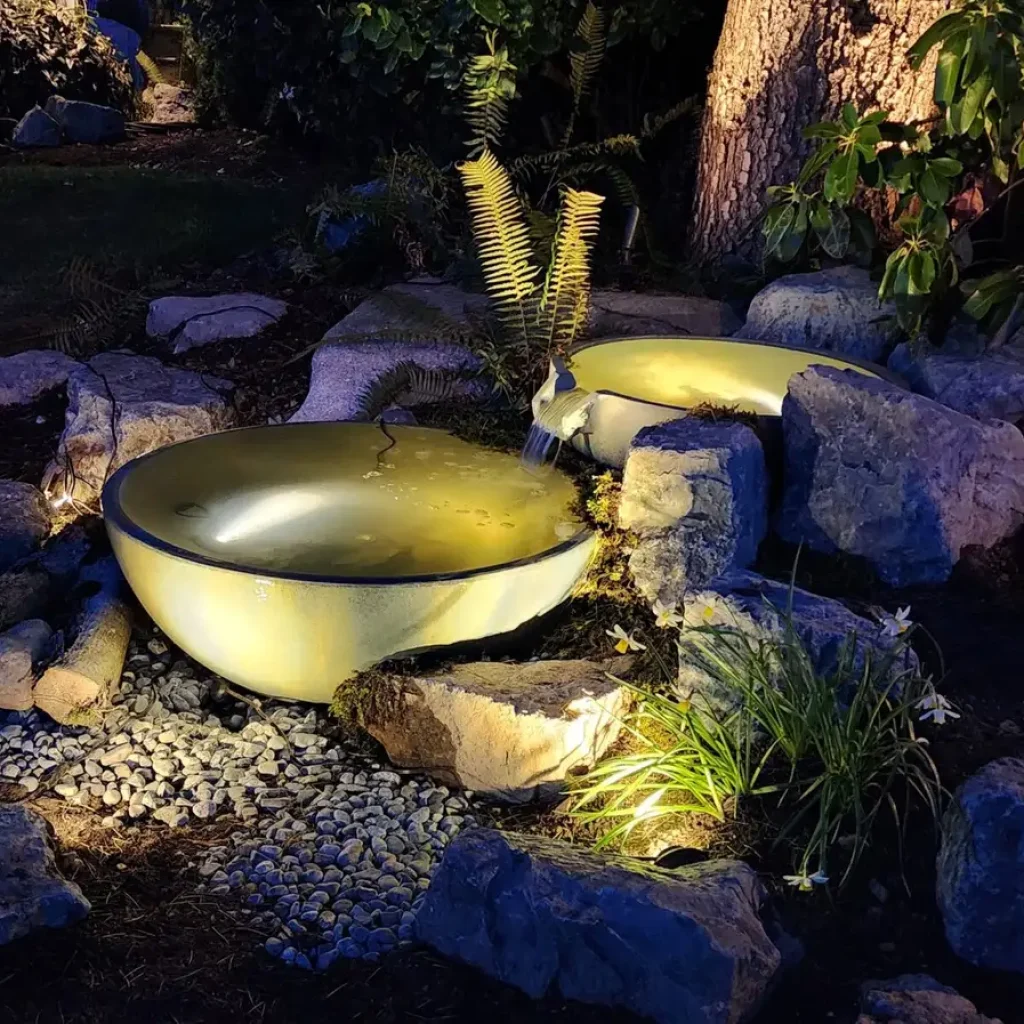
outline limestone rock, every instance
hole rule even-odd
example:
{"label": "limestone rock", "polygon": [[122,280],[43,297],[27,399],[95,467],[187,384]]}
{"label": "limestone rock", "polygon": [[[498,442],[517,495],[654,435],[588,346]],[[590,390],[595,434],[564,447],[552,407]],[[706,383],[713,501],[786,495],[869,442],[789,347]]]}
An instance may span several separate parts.
{"label": "limestone rock", "polygon": [[594,338],[620,336],[669,336],[726,337],[736,333],[740,326],[740,319],[728,305],[720,301],[703,297],[678,294],[642,293],[607,290],[595,290],[591,296],[591,333]]}
{"label": "limestone rock", "polygon": [[951,988],[940,984],[928,975],[903,975],[887,981],[868,981],[862,987],[862,1015],[856,1024],[962,1024],[1002,1024],[997,1020],[980,1014],[974,1005]]}
{"label": "limestone rock", "polygon": [[915,391],[966,415],[982,420],[998,419],[1016,423],[1024,418],[1024,351],[1010,347],[987,352],[965,352],[948,345],[940,349],[927,349],[915,354],[905,342],[896,348],[889,360],[889,368],[903,376]]}
{"label": "limestone rock", "polygon": [[884,363],[891,348],[892,322],[895,313],[891,305],[880,306],[877,296],[878,288],[865,270],[850,265],[817,272],[788,275],[775,280],[755,296],[748,310],[746,325],[738,332],[741,337],[834,352],[846,356]]}
{"label": "limestone rock", "polygon": [[467,962],[537,998],[557,989],[567,999],[624,1007],[661,1024],[736,1024],[753,1016],[779,968],[782,956],[767,936],[758,913],[764,893],[754,871],[739,861],[714,861],[667,871],[621,857],[595,853],[545,838],[474,829],[457,836],[435,874],[417,922],[419,937],[443,954]]}
{"label": "limestone rock", "polygon": [[[848,638],[856,637],[858,665],[869,653],[880,660],[890,653],[892,642],[885,637],[877,624],[855,614],[839,601],[827,598],[765,578],[753,572],[726,573],[701,591],[689,594],[683,609],[684,628],[680,637],[678,689],[686,699],[699,693],[707,703],[726,714],[736,707],[736,699],[705,666],[693,638],[687,639],[686,627],[712,626],[739,630],[755,639],[784,638],[786,610],[791,609],[793,627],[820,674],[826,675],[836,670],[840,653]],[[917,664],[916,655],[907,650],[907,660],[893,666],[894,670],[913,669]]]}
{"label": "limestone rock", "polygon": [[402,766],[421,768],[445,782],[484,793],[513,803],[558,795],[569,769],[592,765],[617,737],[630,701],[626,688],[607,674],[628,671],[629,658],[605,663],[582,661],[496,662],[456,665],[448,672],[417,678],[392,677],[378,685],[389,687],[377,696],[365,713],[365,727],[385,748],[391,761]]}
{"label": "limestone rock", "polygon": [[942,824],[942,839],[937,868],[937,896],[949,944],[959,956],[980,967],[1024,973],[1024,822],[1024,759],[1004,758],[989,763],[959,787],[948,808]]}
{"label": "limestone rock", "polygon": [[792,377],[783,407],[785,455],[785,490],[776,528],[784,539],[826,552],[842,551],[868,559],[885,582],[897,586],[945,581],[966,545],[989,547],[1015,531],[1024,521],[1024,436],[1011,425],[995,421],[981,423],[927,398],[907,392],[891,383],[828,367],[813,367]]}
{"label": "limestone rock", "polygon": [[194,100],[192,91],[182,86],[165,83],[152,83],[144,95],[144,99],[150,109],[148,123],[157,124],[181,124],[194,122],[195,118]]}
{"label": "limestone rock", "polygon": [[169,444],[229,428],[235,424],[234,409],[224,396],[232,387],[230,382],[163,365],[159,360],[126,352],[103,353],[70,375],[68,383],[69,406],[56,460],[47,471],[46,482],[50,493],[62,492],[85,504],[96,503],[108,475],[128,461]]}
{"label": "limestone rock", "polygon": [[30,350],[0,359],[0,407],[30,404],[47,392],[65,385],[70,373],[82,365],[60,352],[52,350]]}
{"label": "limestone rock", "polygon": [[0,804],[0,946],[26,935],[38,928],[59,928],[83,918],[91,908],[78,887],[58,876],[44,820],[25,806]]}
{"label": "limestone rock", "polygon": [[33,552],[49,534],[51,529],[50,512],[43,495],[39,489],[30,484],[8,480],[0,480],[0,571],[4,571],[16,562]]}
{"label": "limestone rock", "polygon": [[34,667],[49,649],[53,635],[52,630],[46,622],[38,619],[31,619],[18,624],[0,636],[0,709],[16,711],[28,711],[33,707],[32,690],[34,682]]}
{"label": "limestone rock", "polygon": [[13,145],[18,148],[32,148],[55,147],[61,145],[61,129],[59,124],[39,106],[35,106],[23,116],[14,129],[11,138]]}
{"label": "limestone rock", "polygon": [[206,297],[180,296],[163,297],[150,303],[146,326],[147,336],[155,338],[166,338],[175,354],[222,340],[254,337],[279,320],[287,311],[287,303],[253,293],[238,293]]}
{"label": "limestone rock", "polygon": [[754,561],[767,529],[768,480],[763,451],[755,433],[742,423],[715,423],[692,416],[641,430],[633,440],[625,465],[618,524],[639,538],[629,562],[634,581],[647,600],[682,603],[685,591],[699,589],[728,570],[747,567]]}
{"label": "limestone rock", "polygon": [[58,96],[53,96],[46,103],[45,112],[59,124],[66,141],[75,143],[98,144],[119,141],[125,136],[125,120],[123,114],[114,108],[82,101],[70,101]]}

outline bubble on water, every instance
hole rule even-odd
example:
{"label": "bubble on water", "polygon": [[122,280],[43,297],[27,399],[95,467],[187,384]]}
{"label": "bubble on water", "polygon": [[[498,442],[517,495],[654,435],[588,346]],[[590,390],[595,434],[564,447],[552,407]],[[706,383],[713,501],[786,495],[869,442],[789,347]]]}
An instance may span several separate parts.
{"label": "bubble on water", "polygon": [[500,525],[505,528],[514,528],[515,524],[512,522],[504,521]]}
{"label": "bubble on water", "polygon": [[368,479],[382,476],[381,472],[375,470],[371,470],[364,474],[363,475],[363,479]]}
{"label": "bubble on water", "polygon": [[472,510],[468,509],[457,509],[456,512],[458,514],[470,514]]}
{"label": "bubble on water", "polygon": [[475,509],[476,514],[486,517],[490,517],[490,512],[486,509]]}
{"label": "bubble on water", "polygon": [[372,534],[360,534],[356,536],[356,540],[363,542],[372,542],[377,538]]}
{"label": "bubble on water", "polygon": [[420,460],[428,460],[431,456],[431,452],[427,450],[419,450],[414,453],[414,457]]}

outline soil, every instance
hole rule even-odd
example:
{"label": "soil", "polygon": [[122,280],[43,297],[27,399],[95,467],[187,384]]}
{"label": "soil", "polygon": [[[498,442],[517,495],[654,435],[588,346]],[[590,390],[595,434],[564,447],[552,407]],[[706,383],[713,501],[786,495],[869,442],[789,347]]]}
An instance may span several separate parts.
{"label": "soil", "polygon": [[[290,970],[265,955],[242,907],[197,892],[194,866],[233,826],[217,824],[178,833],[155,825],[124,832],[103,829],[95,816],[44,796],[31,802],[54,826],[62,869],[81,885],[94,910],[80,926],[42,933],[0,949],[0,1021],[74,1024],[265,1022],[353,1020],[389,1024],[493,1021],[502,1024],[627,1024],[631,1016],[551,998],[538,1003],[476,971],[418,950],[389,955],[376,964],[342,962],[323,977]],[[908,833],[901,877],[895,837],[883,835],[842,897],[775,891],[784,926],[803,943],[804,956],[771,997],[758,1024],[853,1024],[859,987],[863,980],[922,970],[957,988],[984,1012],[1011,1024],[1024,1020],[1024,978],[975,970],[955,957],[946,946],[934,899],[934,833],[928,822],[914,821]],[[1019,688],[1024,608],[1024,534],[989,552],[969,552],[946,586],[891,592],[856,562],[800,554],[796,582],[823,595],[843,596],[858,611],[911,605],[911,617],[940,642],[944,664],[941,691],[957,702],[964,717],[934,734],[932,752],[950,789],[989,759],[1024,755],[1024,691]],[[125,323],[117,343],[192,369],[236,381],[235,401],[243,424],[290,416],[307,391],[311,345],[350,307],[339,284],[284,279],[271,258],[255,253],[217,272],[194,273],[181,287],[201,291],[253,288],[288,298],[290,315],[257,339],[219,344],[171,358],[145,336],[139,316]],[[253,135],[191,132],[141,135],[114,149],[77,148],[27,156],[0,153],[0,163],[93,166],[110,162],[236,175],[257,180],[302,172],[301,160]],[[27,410],[0,410],[0,477],[38,482],[60,429],[64,398],[55,393]],[[496,824],[573,838],[576,828],[557,812],[493,810]],[[769,544],[758,568],[779,579],[787,578],[796,552]],[[496,415],[481,425],[491,443],[515,445],[507,416]],[[938,656],[923,634],[919,651],[929,671],[941,674]],[[435,409],[422,420],[437,425],[455,422],[455,410]]]}

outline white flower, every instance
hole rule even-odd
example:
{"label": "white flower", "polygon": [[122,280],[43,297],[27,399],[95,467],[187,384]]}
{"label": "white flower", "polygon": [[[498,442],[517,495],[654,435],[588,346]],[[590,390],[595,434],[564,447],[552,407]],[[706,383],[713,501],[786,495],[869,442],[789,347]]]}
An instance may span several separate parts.
{"label": "white flower", "polygon": [[961,715],[952,709],[953,705],[949,700],[939,693],[931,692],[916,703],[915,707],[923,712],[919,717],[921,721],[931,720],[937,725],[944,725],[947,719],[958,719]]}
{"label": "white flower", "polygon": [[632,635],[626,632],[622,626],[617,624],[613,630],[607,630],[606,635],[617,641],[614,646],[616,651],[621,654],[625,654],[628,651],[639,651],[646,650],[645,646],[634,639]]}
{"label": "white flower", "polygon": [[883,612],[879,618],[881,631],[884,636],[894,639],[907,632],[913,624],[909,619],[910,611],[910,606],[898,609],[894,617]]}
{"label": "white flower", "polygon": [[787,875],[783,877],[789,886],[798,887],[801,892],[811,891],[815,885],[824,885],[829,882],[829,878],[825,875],[823,871],[819,870],[812,875]]}
{"label": "white flower", "polygon": [[664,604],[660,600],[656,600],[653,605],[652,608],[656,621],[656,625],[660,628],[669,628],[673,627],[677,628],[683,623],[683,617],[677,610],[677,606],[675,602]]}

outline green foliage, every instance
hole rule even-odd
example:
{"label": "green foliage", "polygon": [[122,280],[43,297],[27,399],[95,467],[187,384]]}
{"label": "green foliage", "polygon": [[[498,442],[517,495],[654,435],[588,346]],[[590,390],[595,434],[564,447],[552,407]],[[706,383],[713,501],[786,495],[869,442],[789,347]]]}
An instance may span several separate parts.
{"label": "green foliage", "polygon": [[56,0],[5,0],[0,6],[0,116],[19,118],[35,104],[43,105],[55,93],[72,100],[82,100],[112,106],[126,112],[133,111],[134,98],[130,73],[106,37],[94,31],[91,19],[80,5],[69,7]]}
{"label": "green foliage", "polygon": [[[818,249],[836,260],[856,251],[871,253],[877,245],[863,213],[852,205],[862,192],[892,190],[898,195],[897,213],[904,240],[888,258],[878,297],[893,300],[901,328],[916,335],[937,303],[946,298],[974,258],[966,224],[952,225],[949,204],[964,188],[965,173],[990,172],[1005,184],[1024,164],[1024,4],[1019,0],[961,0],[958,9],[934,23],[908,51],[912,66],[918,70],[931,52],[938,50],[933,92],[942,117],[935,123],[891,123],[883,110],[862,116],[848,103],[839,121],[814,124],[803,134],[819,144],[794,183],[769,189],[770,206],[763,223],[766,255],[787,263]],[[965,312],[986,319],[989,327],[995,330],[1020,308],[1005,289],[1018,276],[1001,272],[994,278],[964,283]],[[983,294],[972,302],[977,288]]]}
{"label": "green foliage", "polygon": [[470,157],[478,157],[485,149],[497,147],[506,127],[508,106],[516,94],[516,67],[508,58],[507,48],[498,46],[497,33],[492,31],[486,37],[488,52],[473,58],[466,73],[467,108],[466,119],[473,133],[467,143]]}
{"label": "green foliage", "polygon": [[910,806],[922,806],[935,818],[939,814],[942,792],[939,776],[915,727],[922,700],[934,696],[932,685],[908,666],[910,631],[898,639],[887,654],[879,655],[850,635],[838,652],[834,668],[820,673],[788,616],[780,633],[766,638],[721,626],[683,627],[687,655],[710,680],[709,692],[730,694],[728,705],[699,693],[686,701],[657,687],[636,687],[638,708],[626,723],[633,750],[608,759],[579,782],[574,811],[582,820],[609,826],[600,843],[621,843],[636,826],[662,816],[695,811],[722,821],[741,817],[752,800],[773,825],[776,843],[791,844],[798,876],[806,879],[812,871],[846,880],[867,848],[880,815],[889,812],[902,830]]}

